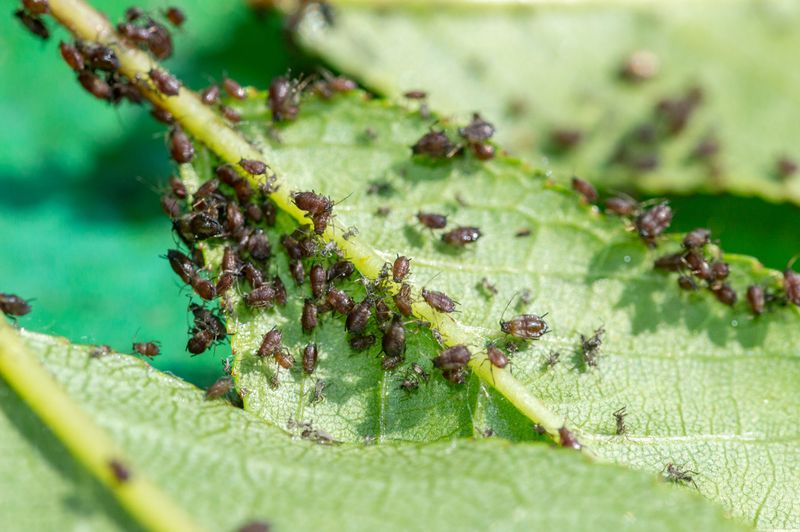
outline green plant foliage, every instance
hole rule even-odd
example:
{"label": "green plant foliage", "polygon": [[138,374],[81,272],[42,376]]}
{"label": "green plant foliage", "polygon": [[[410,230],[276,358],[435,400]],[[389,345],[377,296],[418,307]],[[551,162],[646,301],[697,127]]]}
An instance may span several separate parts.
{"label": "green plant foliage", "polygon": [[[800,157],[793,141],[799,134],[792,103],[799,87],[791,65],[800,41],[794,28],[800,19],[800,6],[793,2],[738,0],[722,2],[608,2],[504,4],[436,3],[370,2],[339,6],[335,25],[321,24],[318,16],[310,15],[298,32],[305,47],[378,91],[398,98],[409,89],[427,90],[433,108],[463,117],[478,110],[498,124],[498,139],[506,148],[565,179],[576,173],[609,189],[629,188],[656,194],[667,192],[724,191],[782,201],[800,202],[800,172],[783,181],[775,174],[778,156]],[[670,136],[654,119],[654,109],[660,100],[683,98],[691,86],[703,89],[702,102],[682,133]],[[621,80],[619,74],[630,54],[643,50],[654,52],[660,68],[653,79],[636,83]],[[556,130],[578,130],[583,138],[573,150],[561,150],[551,137]],[[720,151],[704,158],[695,154],[701,142],[714,138]],[[648,171],[636,169],[651,157],[658,157],[658,167]],[[628,146],[626,164],[620,163],[619,146]],[[638,127],[649,124],[656,127],[647,133],[636,133]]]}
{"label": "green plant foliage", "polygon": [[[753,319],[743,299],[744,288],[756,281],[776,290],[780,275],[743,256],[724,256],[731,265],[731,284],[741,295],[733,309],[723,305],[707,290],[683,294],[672,276],[653,271],[653,259],[679,247],[671,237],[651,251],[617,218],[604,215],[518,161],[501,157],[484,163],[466,155],[443,161],[411,156],[410,146],[427,130],[427,121],[414,112],[355,94],[328,101],[308,97],[295,124],[272,126],[260,98],[241,107],[248,119],[244,132],[263,149],[264,158],[292,190],[316,190],[339,201],[334,211],[339,227],[357,227],[359,240],[390,262],[399,254],[411,257],[413,286],[444,291],[459,303],[457,313],[439,316],[434,328],[454,319],[460,328],[460,341],[477,353],[489,342],[507,346],[497,321],[522,312],[546,314],[552,333],[520,349],[513,358],[513,374],[534,395],[580,430],[582,441],[600,456],[659,472],[670,462],[692,469],[700,491],[760,527],[790,528],[798,524],[799,512],[782,501],[798,489],[797,428],[784,421],[800,413],[796,335],[800,315],[797,308],[774,306],[766,315]],[[533,439],[532,427],[506,401],[475,379],[462,389],[445,383],[430,364],[438,346],[424,329],[410,322],[407,362],[392,374],[380,371],[379,344],[366,353],[349,353],[342,319],[326,316],[313,336],[302,334],[298,318],[303,297],[311,296],[307,284],[299,291],[290,285],[290,303],[283,309],[251,313],[240,300],[245,287],[227,303],[238,381],[248,409],[281,426],[306,420],[338,441],[433,440],[488,430],[512,439]],[[297,359],[304,344],[316,340],[322,352],[317,373],[306,377],[297,366],[289,372],[255,356],[263,335],[275,325],[283,329],[285,346]],[[443,245],[438,234],[421,227],[414,218],[418,210],[448,213],[450,226],[477,225],[485,236],[472,246],[458,251]],[[599,327],[606,328],[597,367],[587,367],[580,349],[580,335],[590,336]],[[400,380],[414,360],[433,375],[431,381],[410,394],[398,388]],[[615,436],[613,411],[627,406],[627,434]],[[274,272],[291,284],[282,250],[273,254]],[[285,219],[269,233],[276,251],[280,234],[295,227]],[[370,183],[386,183],[393,193],[370,194]],[[544,361],[554,350],[561,353],[560,362],[548,371]],[[316,380],[325,381],[324,400],[314,401]],[[496,288],[496,296],[479,287],[484,277]],[[208,159],[200,157],[199,175],[208,175]],[[520,304],[518,296],[527,289],[531,301]],[[531,231],[527,238],[514,236],[522,227]],[[384,218],[376,213],[380,206],[392,209]],[[710,245],[708,253],[722,258],[720,249]],[[348,287],[358,301],[358,287]]]}
{"label": "green plant foliage", "polygon": [[[630,530],[647,528],[721,530],[739,529],[737,525],[724,519],[719,510],[691,492],[674,489],[650,476],[608,465],[591,464],[577,453],[535,445],[513,444],[497,440],[452,442],[423,446],[405,444],[367,447],[327,446],[292,439],[257,418],[220,400],[204,401],[201,391],[177,379],[154,371],[136,358],[114,354],[91,359],[92,346],[72,346],[62,339],[26,333],[22,335],[32,357],[37,355],[75,401],[126,450],[132,460],[131,473],[147,475],[193,515],[207,530],[232,530],[253,519],[269,521],[275,529],[400,530],[423,527],[483,530],[488,528],[529,529],[533,526],[559,527],[567,520],[573,530],[586,530],[596,527]],[[4,484],[2,502],[4,526],[11,529],[92,528],[106,530],[136,530],[136,526],[61,447],[41,423],[5,384],[0,382],[0,426],[3,434],[0,473],[16,482]],[[549,486],[542,490],[541,480],[547,478]]]}

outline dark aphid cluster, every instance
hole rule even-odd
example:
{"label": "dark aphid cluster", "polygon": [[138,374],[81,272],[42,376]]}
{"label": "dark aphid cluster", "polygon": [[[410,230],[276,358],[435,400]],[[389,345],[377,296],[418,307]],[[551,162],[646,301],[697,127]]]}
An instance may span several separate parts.
{"label": "dark aphid cluster", "polygon": [[583,362],[587,367],[596,367],[598,363],[598,356],[605,332],[604,327],[600,327],[595,330],[591,336],[587,337],[582,334],[580,335],[581,343],[581,351]]}
{"label": "dark aphid cluster", "polygon": [[[60,42],[59,49],[62,57],[67,64],[76,74],[78,81],[84,89],[95,97],[115,105],[125,100],[135,104],[140,104],[145,100],[138,87],[119,71],[120,63],[112,48],[95,42],[79,40],[73,43]],[[167,120],[164,115],[159,120]]]}
{"label": "dark aphid cluster", "polygon": [[295,205],[300,209],[306,212],[306,216],[313,222],[315,233],[322,234],[327,227],[331,217],[334,204],[330,198],[316,193],[312,191],[306,192],[297,192],[292,194]]}
{"label": "dark aphid cluster", "polygon": [[673,214],[672,210],[666,202],[663,202],[647,209],[642,212],[635,217],[634,222],[635,227],[639,235],[646,244],[650,247],[656,247],[656,240],[670,225],[672,220]]}
{"label": "dark aphid cluster", "polygon": [[738,294],[727,282],[730,272],[729,264],[706,253],[706,249],[711,240],[711,232],[704,228],[697,228],[687,233],[682,241],[683,251],[663,256],[655,260],[654,267],[660,270],[680,273],[677,280],[680,289],[687,291],[694,291],[703,286],[713,293],[720,302],[729,306],[734,305],[738,299]]}
{"label": "dark aphid cluster", "polygon": [[[157,59],[162,60],[172,57],[173,51],[172,37],[168,28],[147,14],[142,8],[132,7],[126,10],[124,20],[117,24],[117,31],[127,43],[149,52]],[[186,18],[183,12],[176,8],[170,8],[165,14],[166,21],[178,28]]]}
{"label": "dark aphid cluster", "polygon": [[16,295],[7,293],[0,293],[0,311],[7,316],[14,318],[24,316],[31,312],[31,307],[29,302]]}
{"label": "dark aphid cluster", "polygon": [[470,123],[458,129],[458,133],[464,142],[462,144],[454,142],[445,131],[432,129],[425,134],[411,147],[413,155],[422,155],[437,159],[449,159],[464,152],[465,145],[478,160],[488,160],[493,158],[495,154],[495,147],[488,142],[495,132],[494,126],[482,118],[479,114],[475,113]]}
{"label": "dark aphid cluster", "polygon": [[191,336],[187,344],[187,350],[194,355],[202,353],[208,349],[213,344],[224,341],[227,335],[227,331],[221,318],[210,310],[202,306],[192,303],[189,308],[193,315],[194,319],[194,324],[191,330]]}

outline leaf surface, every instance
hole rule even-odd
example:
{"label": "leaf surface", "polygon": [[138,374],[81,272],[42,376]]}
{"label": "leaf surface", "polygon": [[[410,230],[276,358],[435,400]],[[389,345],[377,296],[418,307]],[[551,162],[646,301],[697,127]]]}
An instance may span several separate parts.
{"label": "leaf surface", "polygon": [[[619,219],[605,216],[521,162],[503,157],[484,163],[467,156],[439,162],[411,157],[409,148],[428,128],[418,114],[355,94],[327,102],[312,98],[304,103],[299,120],[266,136],[263,105],[255,101],[242,109],[249,120],[244,132],[258,145],[276,173],[296,190],[316,190],[341,201],[334,209],[340,227],[358,227],[358,239],[389,262],[399,254],[411,257],[413,286],[443,291],[460,303],[456,314],[435,316],[435,327],[456,327],[459,341],[478,354],[489,341],[507,345],[497,323],[523,311],[544,315],[553,332],[517,352],[512,364],[515,381],[581,432],[581,440],[598,455],[658,472],[671,463],[699,472],[694,478],[701,492],[760,527],[789,527],[798,523],[798,511],[789,501],[799,488],[796,426],[784,422],[800,412],[800,395],[792,383],[798,380],[798,308],[778,306],[754,320],[742,298],[745,287],[756,281],[776,288],[781,276],[746,257],[726,256],[732,270],[730,281],[741,297],[733,308],[724,307],[707,290],[682,294],[672,276],[652,271],[653,259],[678,248],[674,238],[651,251]],[[380,370],[379,344],[366,353],[350,353],[341,318],[325,317],[313,335],[303,335],[298,321],[302,298],[311,296],[307,282],[299,291],[292,287],[286,309],[249,313],[238,295],[232,296],[230,322],[238,383],[245,394],[245,407],[282,427],[293,421],[310,421],[339,440],[433,440],[491,430],[512,439],[534,439],[529,420],[514,410],[514,393],[502,398],[474,377],[465,387],[451,386],[432,368],[431,359],[441,350],[426,330],[410,323],[406,363],[392,374]],[[317,341],[322,353],[316,374],[307,377],[297,366],[289,372],[254,356],[264,334],[274,326],[282,327],[285,345],[298,361],[304,344]],[[447,213],[451,225],[478,225],[484,236],[470,248],[449,250],[434,233],[420,227],[414,218],[418,210]],[[602,325],[606,330],[597,368],[588,368],[581,362],[580,335],[589,336]],[[434,378],[411,394],[398,388],[412,361],[420,363]],[[627,434],[615,436],[613,411],[627,407]],[[291,286],[283,253],[275,253],[274,270]],[[370,182],[387,182],[395,193],[385,196],[369,193]],[[277,251],[279,235],[295,227],[286,217],[270,235]],[[560,362],[550,371],[543,364],[553,350],[561,353]],[[325,381],[324,400],[314,402],[316,380]],[[498,292],[489,296],[480,286],[485,277]],[[519,306],[516,298],[526,289],[531,302]],[[386,218],[375,213],[380,206],[392,209]],[[522,227],[531,230],[528,237],[514,237]],[[721,251],[712,245],[707,252],[713,256]]]}
{"label": "leaf surface", "polygon": [[[323,446],[292,439],[253,416],[219,401],[204,401],[199,389],[156,371],[135,358],[113,354],[98,359],[89,357],[91,346],[73,346],[61,339],[23,332],[24,343],[45,365],[73,399],[130,454],[132,474],[147,474],[209,530],[233,529],[252,519],[268,520],[276,529],[332,528],[350,530],[377,527],[390,530],[456,526],[466,529],[529,529],[533,524],[556,527],[567,520],[575,530],[598,526],[628,529],[647,527],[668,530],[690,526],[710,530],[736,529],[736,525],[723,519],[720,512],[693,493],[677,490],[646,475],[612,466],[590,464],[577,453],[528,444],[512,444],[500,441],[459,441],[423,446],[409,444],[367,447]],[[90,527],[94,529],[131,529],[135,527],[86,476],[5,383],[0,383],[0,425],[3,429],[3,457],[0,467],[4,477],[17,479],[12,488],[7,484],[2,503],[5,526],[13,528]],[[548,478],[548,490],[538,489],[542,478]],[[20,464],[28,466],[20,476]]]}

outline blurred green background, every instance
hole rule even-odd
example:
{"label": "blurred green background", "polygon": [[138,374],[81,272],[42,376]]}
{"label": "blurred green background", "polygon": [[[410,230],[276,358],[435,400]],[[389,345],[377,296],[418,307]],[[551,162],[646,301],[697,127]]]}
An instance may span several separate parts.
{"label": "blurred green background", "polygon": [[[107,344],[126,353],[133,341],[160,340],[163,354],[153,364],[204,386],[221,373],[221,360],[231,353],[227,345],[192,359],[186,351],[189,323],[186,310],[191,292],[181,286],[162,255],[174,244],[169,223],[159,207],[159,193],[172,169],[164,144],[164,129],[150,118],[146,107],[106,107],[83,92],[60,57],[56,43],[68,35],[58,27],[47,44],[29,35],[11,15],[13,7],[7,3],[7,16],[0,17],[0,197],[0,290],[35,299],[33,313],[19,320],[21,326],[83,342]],[[190,87],[201,88],[227,74],[244,84],[266,87],[270,79],[291,69],[296,73],[311,71],[320,61],[300,54],[284,37],[282,17],[272,13],[258,16],[242,2],[193,2],[172,2],[187,11],[188,21],[175,37],[176,56],[165,63]],[[727,196],[670,197],[677,212],[673,228],[683,230],[706,225],[722,240],[726,251],[755,255],[768,266],[782,268],[790,257],[800,251],[800,208],[792,205],[773,205],[760,200]],[[98,0],[92,3],[116,20],[121,17],[128,2]],[[169,4],[149,0],[138,4],[154,11]]]}

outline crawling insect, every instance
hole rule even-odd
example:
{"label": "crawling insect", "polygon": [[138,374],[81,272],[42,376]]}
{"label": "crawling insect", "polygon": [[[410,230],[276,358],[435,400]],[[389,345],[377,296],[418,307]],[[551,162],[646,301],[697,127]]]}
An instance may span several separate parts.
{"label": "crawling insect", "polygon": [[446,227],[447,223],[447,215],[435,213],[423,212],[419,211],[416,215],[418,221],[423,225],[429,229],[442,229]]}
{"label": "crawling insect", "polygon": [[635,226],[640,236],[649,247],[655,247],[656,243],[656,238],[664,232],[668,228],[672,221],[673,213],[669,205],[665,202],[651,208],[638,215],[635,220]]}
{"label": "crawling insect", "polygon": [[572,188],[581,195],[584,202],[588,204],[594,204],[598,198],[598,193],[594,186],[588,182],[573,175],[571,182]]}
{"label": "crawling insect", "polygon": [[394,282],[399,283],[403,281],[408,274],[410,270],[410,259],[404,256],[398,256],[395,260],[392,266],[392,276]]}
{"label": "crawling insect", "polygon": [[157,342],[135,342],[132,346],[134,351],[145,357],[152,358],[160,354],[160,348]]}
{"label": "crawling insect", "polygon": [[699,489],[693,477],[699,474],[698,472],[691,470],[683,469],[683,466],[678,466],[672,463],[669,463],[662,469],[662,473],[667,481],[677,484],[685,484],[690,483],[697,489]]}
{"label": "crawling insect", "polygon": [[483,235],[478,227],[458,227],[440,236],[443,243],[456,247],[462,247],[475,242]]}
{"label": "crawling insect", "polygon": [[593,335],[588,338],[582,334],[580,335],[581,339],[581,345],[584,362],[587,366],[593,367],[597,367],[597,356],[599,352],[599,349],[602,344],[602,338],[605,332],[605,328],[601,326],[594,331]]}
{"label": "crawling insect", "polygon": [[523,314],[506,321],[500,320],[500,325],[501,331],[514,337],[526,340],[535,340],[539,338],[550,331],[547,324],[543,319],[546,315],[540,316],[532,314]]}
{"label": "crawling insect", "polygon": [[19,317],[26,315],[31,312],[31,306],[27,301],[14,294],[0,293],[0,312],[1,312],[8,316]]}
{"label": "crawling insect", "polygon": [[764,288],[759,285],[750,285],[747,290],[747,301],[753,313],[758,316],[764,313],[766,298]]}
{"label": "crawling insect", "polygon": [[625,418],[627,414],[626,406],[624,406],[613,412],[613,417],[615,418],[616,428],[616,435],[622,435],[627,432],[627,428],[625,422]]}
{"label": "crawling insect", "polygon": [[205,400],[220,398],[228,394],[232,390],[234,385],[233,378],[227,375],[220,378],[207,388],[205,396]]}
{"label": "crawling insect", "polygon": [[574,450],[581,450],[583,446],[577,439],[575,434],[571,431],[565,426],[562,426],[559,430],[559,442],[561,446],[566,448],[570,448]]}
{"label": "crawling insect", "polygon": [[153,68],[149,70],[148,74],[156,89],[161,93],[167,96],[175,96],[179,93],[181,84],[177,79],[166,72],[158,69]]}
{"label": "crawling insect", "polygon": [[456,307],[456,303],[448,296],[442,292],[434,291],[423,288],[421,294],[423,298],[429,306],[439,312],[446,313],[451,313],[455,311]]}
{"label": "crawling insect", "polygon": [[414,155],[426,155],[432,158],[451,158],[460,150],[459,146],[451,141],[447,134],[442,131],[429,131],[418,140],[411,148]]}

